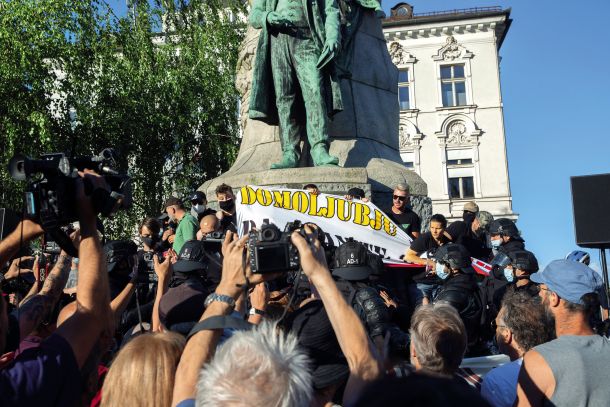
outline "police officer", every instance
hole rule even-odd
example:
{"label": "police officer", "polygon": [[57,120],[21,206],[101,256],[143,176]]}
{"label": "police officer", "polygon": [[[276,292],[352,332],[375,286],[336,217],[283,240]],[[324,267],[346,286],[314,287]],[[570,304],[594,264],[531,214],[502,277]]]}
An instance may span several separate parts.
{"label": "police officer", "polygon": [[505,218],[500,218],[490,223],[489,232],[492,247],[495,251],[507,254],[509,252],[519,250],[525,250],[525,245],[515,224],[512,220]]}
{"label": "police officer", "polygon": [[445,301],[449,303],[457,310],[465,325],[468,336],[468,342],[470,347],[478,341],[481,320],[482,306],[477,283],[475,277],[474,270],[471,266],[471,259],[470,254],[466,248],[460,244],[448,243],[438,248],[434,256],[436,261],[435,274],[444,282],[434,301],[435,302]]}

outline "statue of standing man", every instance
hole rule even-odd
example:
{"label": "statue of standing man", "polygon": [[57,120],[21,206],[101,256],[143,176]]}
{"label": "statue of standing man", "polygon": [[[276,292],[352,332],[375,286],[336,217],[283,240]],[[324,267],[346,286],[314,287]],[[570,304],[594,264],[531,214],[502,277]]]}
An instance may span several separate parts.
{"label": "statue of standing man", "polygon": [[261,30],[254,67],[249,113],[251,119],[260,120],[270,125],[280,125],[282,152],[282,161],[272,165],[272,169],[297,167],[301,156],[300,140],[306,131],[314,166],[338,165],[338,158],[328,154],[329,143],[328,136],[329,118],[343,108],[338,79],[334,72],[333,60],[341,48],[340,29],[340,15],[336,0],[255,0],[249,19],[250,25]]}

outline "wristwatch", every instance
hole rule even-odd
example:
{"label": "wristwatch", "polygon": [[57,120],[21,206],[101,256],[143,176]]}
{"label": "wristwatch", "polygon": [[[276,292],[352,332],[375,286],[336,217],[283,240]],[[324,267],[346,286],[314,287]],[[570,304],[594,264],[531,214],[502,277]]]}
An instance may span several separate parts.
{"label": "wristwatch", "polygon": [[249,315],[259,315],[263,316],[265,315],[265,311],[257,309],[253,307],[249,309]]}
{"label": "wristwatch", "polygon": [[209,294],[204,303],[204,304],[207,309],[207,306],[211,303],[215,301],[219,301],[227,304],[232,308],[236,307],[235,306],[235,300],[231,297],[226,295],[214,293],[210,293],[212,294]]}

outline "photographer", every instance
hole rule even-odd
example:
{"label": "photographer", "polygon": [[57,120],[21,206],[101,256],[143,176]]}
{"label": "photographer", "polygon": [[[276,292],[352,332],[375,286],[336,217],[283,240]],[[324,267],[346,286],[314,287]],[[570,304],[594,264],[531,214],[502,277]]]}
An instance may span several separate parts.
{"label": "photographer", "polygon": [[[26,350],[11,364],[0,371],[0,391],[4,405],[73,405],[78,401],[82,391],[80,371],[91,353],[102,332],[108,329],[110,320],[108,277],[96,226],[96,214],[90,196],[85,195],[85,190],[82,178],[86,179],[96,188],[107,188],[103,179],[90,171],[79,172],[80,177],[76,181],[76,204],[80,226],[79,257],[82,259],[79,266],[79,282],[77,290],[77,311],[37,348]],[[24,220],[13,233],[0,243],[0,261],[7,261],[18,249],[22,242],[27,242],[41,235],[43,231],[40,226],[29,220]],[[0,318],[0,345],[3,349],[6,330],[6,308],[3,301],[0,310],[4,317]]]}
{"label": "photographer", "polygon": [[[167,290],[160,299],[159,306],[159,315],[160,323],[168,329],[179,331],[185,335],[191,326],[187,327],[186,323],[195,323],[203,311],[205,298],[210,292],[206,275],[209,262],[203,242],[192,240],[185,243],[172,269],[171,277],[167,280]],[[165,289],[164,286],[157,289]],[[186,332],[181,331],[186,328]]]}

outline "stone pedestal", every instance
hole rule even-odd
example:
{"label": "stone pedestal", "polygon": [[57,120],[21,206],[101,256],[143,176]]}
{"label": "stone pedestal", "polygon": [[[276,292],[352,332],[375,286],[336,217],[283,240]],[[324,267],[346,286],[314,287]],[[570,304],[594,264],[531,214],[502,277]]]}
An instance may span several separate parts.
{"label": "stone pedestal", "polygon": [[230,170],[218,177],[205,183],[200,189],[205,192],[211,203],[215,201],[214,188],[222,182],[237,188],[247,184],[299,188],[308,183],[315,183],[323,192],[345,194],[350,187],[361,187],[380,206],[390,205],[393,187],[398,183],[407,183],[414,197],[427,195],[427,185],[418,175],[403,165],[398,150],[398,133],[399,111],[397,96],[397,69],[391,61],[383,34],[380,20],[371,11],[365,13],[354,39],[353,59],[350,71],[341,81],[344,110],[334,117],[330,127],[330,153],[338,157],[340,167],[311,167],[308,151],[304,152],[302,162],[303,167],[283,170],[269,170],[271,164],[281,159],[279,128],[248,119],[248,105],[251,87],[252,69],[258,38],[258,31],[250,27],[240,51],[236,84],[242,96],[240,118],[243,138],[238,156]]}

